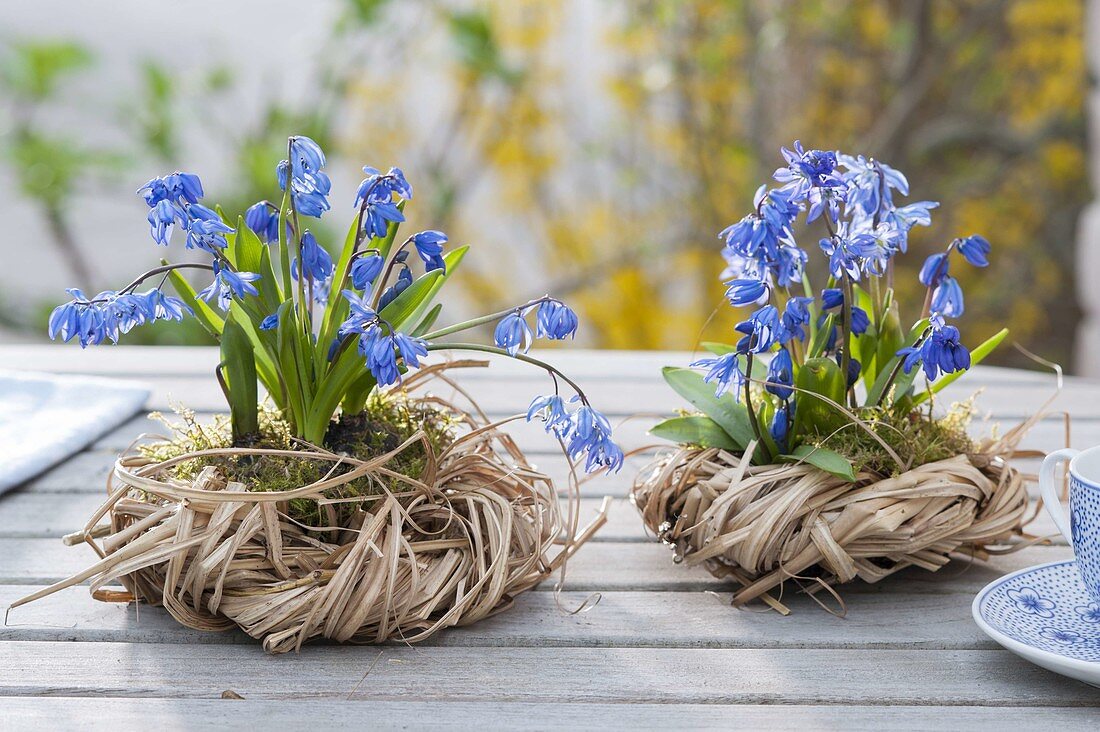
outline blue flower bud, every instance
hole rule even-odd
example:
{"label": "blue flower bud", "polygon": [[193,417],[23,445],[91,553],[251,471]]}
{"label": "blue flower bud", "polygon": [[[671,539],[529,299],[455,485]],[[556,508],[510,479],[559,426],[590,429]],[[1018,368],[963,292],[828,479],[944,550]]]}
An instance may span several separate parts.
{"label": "blue flower bud", "polygon": [[933,287],[938,285],[939,281],[948,274],[949,269],[948,252],[941,252],[929,256],[925,261],[918,275],[920,282],[927,287]]}
{"label": "blue flower bud", "polygon": [[372,254],[356,258],[351,265],[350,274],[353,286],[359,290],[365,290],[372,285],[384,266],[384,258],[379,254]]}
{"label": "blue flower bud", "polygon": [[985,267],[989,264],[987,256],[991,250],[991,245],[984,237],[975,234],[963,239],[958,243],[957,248],[967,261],[974,266],[981,267]]}

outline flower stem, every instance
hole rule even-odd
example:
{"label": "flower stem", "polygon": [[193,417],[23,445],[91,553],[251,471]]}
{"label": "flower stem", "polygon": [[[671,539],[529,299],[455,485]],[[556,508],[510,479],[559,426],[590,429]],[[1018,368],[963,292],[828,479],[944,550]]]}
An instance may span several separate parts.
{"label": "flower stem", "polygon": [[854,295],[851,278],[846,270],[842,278],[843,291],[841,334],[840,340],[841,352],[841,373],[845,386],[845,390],[849,397],[849,401],[854,407],[854,390],[848,386],[848,376],[851,359],[850,351],[851,337],[852,299]]}
{"label": "flower stem", "polygon": [[546,295],[519,306],[513,307],[465,321],[436,330],[421,336],[425,340],[431,341],[440,337],[497,321],[513,312],[518,312],[539,304],[552,300],[551,296]]}
{"label": "flower stem", "polygon": [[152,269],[144,273],[120,290],[119,294],[131,292],[145,280],[160,274],[169,272],[178,269],[183,269],[187,268],[213,271],[212,265],[200,263],[179,263],[175,264],[167,264]]}
{"label": "flower stem", "polygon": [[510,354],[507,350],[493,346],[471,343],[446,343],[442,344],[428,344],[427,351],[459,350],[481,352],[504,356],[537,366],[545,370],[553,377],[559,377],[569,385],[577,394],[585,405],[589,404],[587,397],[581,387],[557,368],[545,362],[522,353]]}
{"label": "flower stem", "polygon": [[[904,358],[898,357],[898,360],[883,387],[874,406],[879,407],[888,394],[891,388],[894,384],[902,368],[904,362]],[[926,328],[913,344],[912,348],[919,348],[931,332],[931,328]]]}
{"label": "flower stem", "polygon": [[746,359],[746,371],[747,377],[744,381],[744,392],[746,407],[752,428],[757,440],[758,445],[762,448],[766,461],[770,463],[773,458],[770,448],[763,436],[752,402],[751,393],[751,389],[753,358],[753,352],[748,352]]}

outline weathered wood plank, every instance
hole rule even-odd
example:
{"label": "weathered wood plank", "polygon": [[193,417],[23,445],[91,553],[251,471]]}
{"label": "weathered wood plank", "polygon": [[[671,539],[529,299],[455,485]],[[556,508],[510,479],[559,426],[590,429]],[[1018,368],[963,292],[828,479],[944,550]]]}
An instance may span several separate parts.
{"label": "weathered wood plank", "polygon": [[215,698],[228,688],[249,699],[283,699],[303,696],[359,699],[445,701],[617,702],[787,704],[830,703],[1095,706],[1098,700],[1097,690],[1025,663],[1006,651],[955,651],[771,649],[475,648],[391,647],[381,650],[339,646],[307,649],[275,659],[252,646],[193,646],[173,644],[45,643],[14,641],[4,644],[5,663],[0,666],[0,696],[58,696]]}
{"label": "weathered wood plank", "polygon": [[[646,590],[725,590],[729,585],[714,578],[703,569],[674,564],[672,551],[662,544],[645,542],[608,542],[591,542],[569,561],[566,589],[581,591]],[[68,548],[58,539],[0,539],[0,584],[50,584],[82,571],[96,560],[96,555],[86,543]],[[915,582],[922,582],[921,591],[942,590],[946,584],[964,577],[965,587],[975,589],[1007,572],[1048,561],[1071,558],[1069,547],[1034,547],[993,559],[988,563],[961,563],[947,567],[936,573],[915,570],[906,573],[903,580],[886,581],[881,587],[906,590]],[[539,589],[552,590],[554,583],[546,581]]]}
{"label": "weathered wood plank", "polygon": [[[980,584],[964,581],[935,592],[900,593],[867,588],[842,590],[849,611],[843,619],[823,611],[810,597],[787,594],[784,599],[793,612],[787,618],[761,608],[740,609],[729,606],[729,593],[603,591],[589,609],[576,615],[568,612],[596,599],[588,592],[565,592],[556,598],[552,592],[528,592],[517,598],[515,608],[487,620],[438,634],[421,645],[468,646],[577,647],[775,648],[837,648],[998,649],[972,621],[968,608]],[[215,644],[256,642],[240,632],[213,633],[191,630],[179,624],[162,608],[104,603],[93,600],[84,587],[75,587],[11,611],[7,625],[0,627],[0,641],[56,641]],[[0,585],[0,608],[40,588],[34,585]]]}
{"label": "weathered wood plank", "polygon": [[[1006,710],[991,706],[884,706],[704,704],[612,704],[590,703],[460,702],[281,700],[121,699],[16,697],[0,699],[0,709],[11,732],[39,732],[43,729],[66,728],[109,732],[146,727],[153,719],[159,731],[217,732],[241,729],[297,729],[307,720],[312,728],[328,730],[362,730],[366,719],[374,729],[418,727],[430,719],[433,730],[502,730],[522,728],[585,730],[628,729],[765,729],[777,732],[840,728],[854,732],[912,732],[946,728],[958,732],[984,732],[1005,727]],[[1096,708],[1017,707],[1010,711],[1012,723],[1024,729],[1095,730]]]}

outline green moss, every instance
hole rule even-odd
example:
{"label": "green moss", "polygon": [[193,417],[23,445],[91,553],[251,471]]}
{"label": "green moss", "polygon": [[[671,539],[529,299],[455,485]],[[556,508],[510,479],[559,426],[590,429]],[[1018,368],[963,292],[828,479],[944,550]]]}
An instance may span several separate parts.
{"label": "green moss", "polygon": [[[374,394],[361,414],[338,416],[331,424],[323,446],[333,452],[360,459],[368,459],[391,452],[419,430],[424,430],[435,454],[453,441],[456,421],[453,415],[403,397]],[[213,466],[228,480],[241,482],[251,491],[287,491],[321,480],[349,472],[353,466],[340,465],[333,469],[333,462],[288,457],[247,455],[200,457],[185,461],[171,469],[170,477],[192,481],[204,467]],[[182,424],[165,421],[174,432],[172,440],[141,447],[142,454],[161,462],[193,451],[233,447],[228,417],[217,417],[211,424],[200,424],[191,411],[179,411]],[[286,509],[291,518],[309,526],[343,526],[347,516],[357,508],[357,502],[330,504],[327,512],[315,499],[291,499]],[[297,450],[309,448],[295,439],[289,425],[273,410],[261,410],[259,435],[247,446],[266,449]],[[364,477],[353,480],[329,491],[325,496],[330,499],[379,494],[383,486],[394,491],[407,491],[408,485],[395,478]],[[418,479],[424,470],[427,456],[423,444],[417,441],[388,462],[387,469]]]}
{"label": "green moss", "polygon": [[[973,451],[974,446],[966,431],[974,408],[970,401],[954,404],[945,416],[935,419],[917,409],[903,416],[879,409],[867,408],[860,410],[859,416],[875,435],[892,448],[905,464],[915,466],[937,461]],[[850,424],[830,435],[821,435],[815,443],[839,453],[850,459],[857,471],[868,470],[887,476],[896,475],[901,472],[896,462],[871,434],[854,424]]]}

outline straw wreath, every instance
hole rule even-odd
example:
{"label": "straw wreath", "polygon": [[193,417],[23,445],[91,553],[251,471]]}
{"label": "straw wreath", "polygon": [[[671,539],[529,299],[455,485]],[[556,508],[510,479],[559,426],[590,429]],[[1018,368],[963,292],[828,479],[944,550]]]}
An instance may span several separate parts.
{"label": "straw wreath", "polygon": [[1029,507],[1024,475],[1007,464],[1009,457],[1031,455],[1017,450],[1017,445],[1038,415],[1008,432],[1002,439],[983,441],[974,452],[914,467],[891,478],[864,471],[852,483],[805,463],[752,466],[752,444],[743,458],[721,449],[681,448],[658,456],[638,477],[631,494],[647,528],[674,548],[677,562],[703,566],[718,578],[728,578],[739,585],[732,600],[736,605],[759,599],[782,613],[790,612],[771,591],[780,590],[787,580],[811,580],[812,590],[860,579],[872,583],[909,566],[935,571],[947,563],[954,552],[984,558],[1007,549],[1006,541],[1020,534]]}
{"label": "straw wreath", "polygon": [[[217,632],[238,626],[274,654],[296,649],[315,636],[349,642],[422,641],[445,627],[468,624],[508,609],[516,596],[560,570],[564,578],[566,560],[605,522],[606,505],[589,527],[579,531],[575,479],[571,480],[568,516],[563,516],[552,479],[532,468],[512,439],[498,428],[510,419],[491,423],[476,405],[466,412],[437,397],[424,396],[414,402],[448,410],[465,424],[466,432],[437,453],[421,431],[388,453],[362,460],[316,448],[289,450],[230,448],[198,451],[159,462],[135,453],[121,455],[108,482],[108,498],[83,531],[66,538],[67,543],[88,542],[102,559],[81,573],[12,604],[12,608],[89,579],[93,596],[104,601],[140,600],[163,607],[184,626]],[[351,466],[350,470],[292,490],[259,493],[207,466],[190,484],[169,477],[171,467],[183,461],[219,455],[277,456]],[[286,515],[286,502],[303,498],[315,500],[323,507],[335,501],[358,503],[351,519],[339,527],[305,528]],[[389,469],[393,459],[415,444],[422,445],[428,460],[421,476],[406,476]],[[369,476],[381,487],[375,495],[328,499],[341,485]],[[410,389],[432,376],[454,386],[439,366],[405,380]],[[381,478],[397,479],[408,488],[396,493]],[[120,581],[127,592],[107,589]],[[110,526],[97,525],[106,516]]]}

